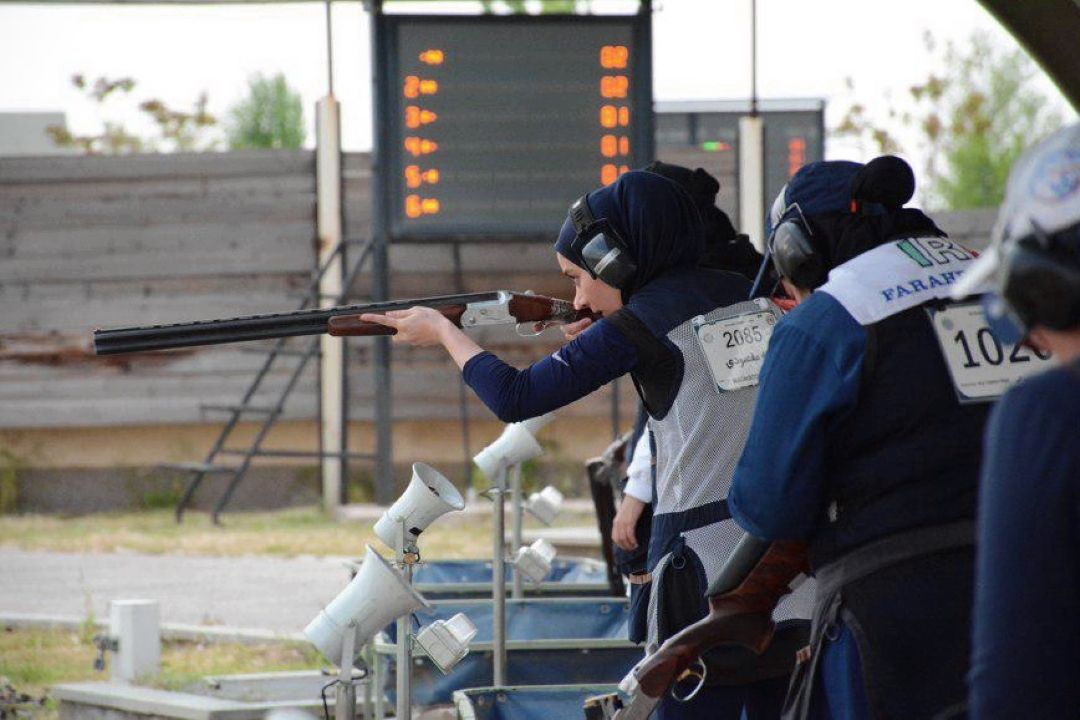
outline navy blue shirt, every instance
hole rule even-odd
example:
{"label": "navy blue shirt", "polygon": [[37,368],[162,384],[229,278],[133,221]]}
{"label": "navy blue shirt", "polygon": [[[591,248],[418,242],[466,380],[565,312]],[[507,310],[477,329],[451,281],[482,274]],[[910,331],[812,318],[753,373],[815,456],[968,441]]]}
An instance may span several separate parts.
{"label": "navy blue shirt", "polygon": [[[823,518],[827,483],[826,451],[829,437],[843,417],[857,403],[867,332],[834,297],[818,291],[783,317],[774,329],[760,375],[758,395],[746,447],[735,470],[727,504],[736,522],[750,534],[766,539],[806,539]],[[869,717],[855,639],[842,621],[837,621],[835,637],[824,648],[810,715],[815,720],[858,720]]]}
{"label": "navy blue shirt", "polygon": [[1006,393],[994,411],[987,429],[979,509],[973,656],[970,678],[972,718],[1075,718],[1080,710],[1080,361],[1029,379]]}
{"label": "navy blue shirt", "polygon": [[831,430],[857,402],[863,360],[867,341],[866,331],[836,299],[823,292],[817,292],[778,321],[771,338],[759,378],[759,389],[747,443],[737,466],[727,504],[736,522],[750,534],[765,539],[805,539],[822,519],[827,478],[826,451]]}
{"label": "navy blue shirt", "polygon": [[466,382],[502,422],[519,422],[560,408],[591,393],[605,384],[633,370],[638,360],[636,347],[611,323],[601,319],[558,351],[522,370],[515,369],[488,351],[469,359],[463,368],[463,375]]}

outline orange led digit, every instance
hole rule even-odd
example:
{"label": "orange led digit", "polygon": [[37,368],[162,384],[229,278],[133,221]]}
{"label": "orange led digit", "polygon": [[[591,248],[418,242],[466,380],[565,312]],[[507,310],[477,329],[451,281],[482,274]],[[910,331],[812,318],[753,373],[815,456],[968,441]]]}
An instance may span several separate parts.
{"label": "orange led digit", "polygon": [[407,151],[415,157],[432,153],[438,149],[438,144],[431,140],[425,139],[415,136],[410,136],[405,138],[404,146]]}
{"label": "orange led digit", "polygon": [[629,125],[630,116],[629,107],[623,106],[618,109],[618,125],[625,127]]}
{"label": "orange led digit", "polygon": [[601,139],[601,153],[603,156],[608,158],[615,157],[617,153],[618,143],[617,139],[615,135],[603,135]]}
{"label": "orange led digit", "polygon": [[619,173],[618,170],[614,164],[604,164],[601,168],[601,184],[606,185],[612,183],[617,179]]}
{"label": "orange led digit", "polygon": [[434,198],[421,198],[419,195],[411,194],[405,197],[405,213],[408,218],[418,218],[424,215],[431,215],[438,214],[440,210],[440,204],[438,199]]}
{"label": "orange led digit", "polygon": [[618,142],[619,154],[625,156],[629,155],[629,138],[626,136],[621,136]]}
{"label": "orange led digit", "polygon": [[441,65],[444,60],[444,52],[439,49],[429,49],[419,54],[419,58],[420,62],[430,65]]}
{"label": "orange led digit", "polygon": [[614,105],[603,105],[600,110],[600,123],[603,128],[615,128],[618,122],[618,112]]}
{"label": "orange led digit", "polygon": [[630,170],[629,166],[624,164],[619,166],[619,170],[618,171],[619,175],[624,174],[630,171]]}
{"label": "orange led digit", "polygon": [[802,138],[796,138],[788,139],[788,174],[791,178],[806,162],[806,141]]}
{"label": "orange led digit", "polygon": [[419,83],[419,92],[423,95],[435,95],[438,91],[438,82],[433,79],[422,79]]}
{"label": "orange led digit", "polygon": [[411,99],[419,96],[420,80],[416,75],[409,75],[404,78],[404,84],[403,93],[405,97]]}
{"label": "orange led digit", "polygon": [[624,46],[602,46],[600,53],[600,66],[606,69],[621,69],[626,68],[628,57],[628,49]]}
{"label": "orange led digit", "polygon": [[424,183],[432,185],[439,183],[439,171],[434,168],[422,171],[418,165],[409,165],[405,167],[404,174],[406,182],[406,186],[411,189],[419,188]]}
{"label": "orange led digit", "polygon": [[412,129],[416,129],[423,125],[429,124],[436,121],[438,116],[434,112],[412,105],[405,107],[405,123],[407,128]]}
{"label": "orange led digit", "polygon": [[628,87],[628,77],[623,75],[606,75],[601,78],[601,96],[605,98],[614,99],[626,98]]}

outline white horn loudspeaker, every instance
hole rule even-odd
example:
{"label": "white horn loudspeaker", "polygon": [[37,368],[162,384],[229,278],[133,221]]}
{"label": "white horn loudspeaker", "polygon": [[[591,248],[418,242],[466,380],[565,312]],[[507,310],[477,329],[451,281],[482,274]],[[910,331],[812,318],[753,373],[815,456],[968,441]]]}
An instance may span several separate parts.
{"label": "white horn loudspeaker", "polygon": [[398,551],[400,523],[405,522],[406,541],[415,542],[420,534],[436,519],[447,512],[464,509],[465,500],[453,484],[439,472],[427,464],[417,462],[412,465],[413,473],[409,486],[397,501],[383,514],[374,527],[375,533],[388,548]]}
{"label": "white horn loudspeaker", "polygon": [[306,638],[334,665],[341,663],[344,636],[349,630],[349,622],[355,622],[356,653],[381,630],[399,617],[430,607],[425,599],[410,586],[401,574],[392,567],[369,545],[359,571],[346,587],[313,619],[303,631]]}

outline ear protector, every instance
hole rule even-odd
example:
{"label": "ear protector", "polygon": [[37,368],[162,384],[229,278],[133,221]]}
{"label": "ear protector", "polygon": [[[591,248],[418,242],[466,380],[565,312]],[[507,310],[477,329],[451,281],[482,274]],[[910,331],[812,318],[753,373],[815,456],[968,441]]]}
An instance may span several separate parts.
{"label": "ear protector", "polygon": [[[799,287],[806,289],[814,289],[825,283],[828,275],[825,260],[814,248],[811,240],[812,232],[798,204],[794,203],[788,206],[781,211],[769,239],[768,249],[777,273]],[[776,200],[781,201],[783,194]],[[778,209],[774,203],[774,212]]]}
{"label": "ear protector", "polygon": [[1054,330],[1066,330],[1080,326],[1080,223],[1049,237],[1036,226],[1034,233],[1009,244],[1004,260],[1004,275],[1002,285],[1002,296],[1025,331],[1038,324]]}
{"label": "ear protector", "polygon": [[636,272],[637,266],[625,242],[615,231],[605,218],[595,219],[590,211],[586,194],[571,205],[569,215],[577,236],[570,247],[580,254],[584,267],[594,279],[599,279],[611,287],[622,290],[626,289]]}

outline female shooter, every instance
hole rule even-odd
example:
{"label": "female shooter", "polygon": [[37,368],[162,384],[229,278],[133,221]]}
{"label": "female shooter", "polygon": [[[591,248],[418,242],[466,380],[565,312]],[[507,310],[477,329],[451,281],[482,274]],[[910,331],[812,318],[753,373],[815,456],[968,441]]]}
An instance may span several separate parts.
{"label": "female shooter", "polygon": [[[704,593],[740,535],[727,510],[726,497],[735,463],[744,443],[756,393],[754,387],[720,394],[690,321],[698,315],[709,315],[747,299],[751,284],[741,275],[699,267],[703,246],[702,222],[690,196],[672,181],[653,173],[634,171],[574,202],[554,246],[560,271],[575,284],[575,307],[592,310],[600,320],[583,320],[568,328],[569,344],[523,370],[514,369],[478,345],[436,311],[421,307],[361,318],[396,328],[395,342],[423,346],[442,345],[462,370],[466,382],[495,414],[505,422],[521,421],[560,408],[629,373],[645,406],[656,451],[655,502],[648,561],[651,583],[633,586],[631,639],[653,646],[706,614]],[[744,704],[754,705],[752,685],[704,688],[691,702],[679,703],[670,698],[660,705],[659,717],[738,718]]]}

